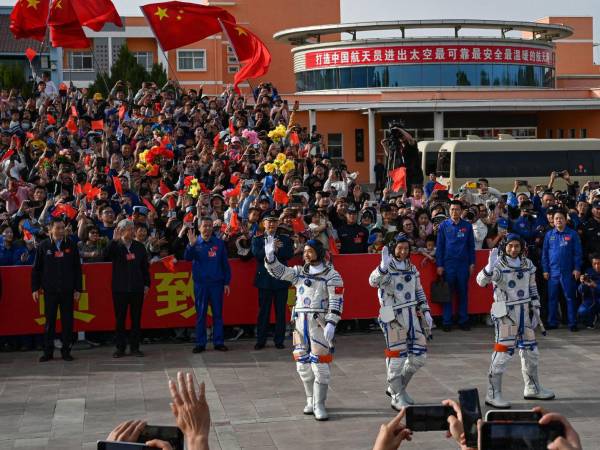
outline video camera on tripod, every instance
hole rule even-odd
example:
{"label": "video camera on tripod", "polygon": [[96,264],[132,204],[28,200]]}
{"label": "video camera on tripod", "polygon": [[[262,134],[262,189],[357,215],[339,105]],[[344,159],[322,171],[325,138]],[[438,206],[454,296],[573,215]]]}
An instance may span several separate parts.
{"label": "video camera on tripod", "polygon": [[[386,156],[386,174],[398,167],[406,166],[407,182],[407,188],[415,184],[423,184],[423,174],[420,165],[416,141],[409,132],[405,130],[403,121],[392,121],[389,125],[387,132],[387,137],[382,142]],[[389,188],[391,184],[391,180],[388,177],[387,186]]]}

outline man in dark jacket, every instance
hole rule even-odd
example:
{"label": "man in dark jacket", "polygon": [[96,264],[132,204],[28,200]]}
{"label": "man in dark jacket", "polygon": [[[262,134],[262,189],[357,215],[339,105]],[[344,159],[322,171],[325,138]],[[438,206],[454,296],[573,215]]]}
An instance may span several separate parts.
{"label": "man in dark jacket", "polygon": [[121,220],[115,230],[114,237],[106,249],[106,260],[112,262],[112,285],[113,301],[116,323],[116,350],[113,354],[114,358],[124,357],[127,343],[126,334],[126,321],[128,307],[131,315],[131,329],[129,339],[131,355],[143,357],[143,352],[139,350],[140,340],[141,320],[143,300],[150,287],[150,280],[149,265],[146,248],[139,242],[134,240],[134,223],[129,220]]}
{"label": "man in dark jacket", "polygon": [[289,288],[290,284],[286,281],[276,279],[270,275],[264,265],[265,251],[265,239],[269,236],[275,237],[276,256],[281,263],[285,265],[292,257],[294,252],[293,245],[289,237],[277,232],[279,221],[277,213],[272,212],[265,216],[263,223],[265,230],[265,234],[252,238],[252,252],[257,260],[256,275],[254,284],[258,289],[259,310],[257,321],[257,342],[254,349],[259,350],[265,347],[272,303],[274,302],[275,316],[275,333],[274,340],[276,348],[283,349],[285,336],[285,313]]}
{"label": "man in dark jacket", "polygon": [[72,361],[71,350],[73,326],[74,302],[79,300],[82,289],[82,272],[80,258],[77,246],[65,236],[65,223],[63,218],[53,218],[50,227],[50,238],[42,241],[37,249],[31,277],[32,299],[37,303],[40,296],[40,289],[44,294],[44,313],[46,320],[43,347],[44,352],[38,361],[45,362],[53,359],[55,330],[58,309],[60,307],[62,331],[61,339],[62,343],[61,353],[64,361]]}
{"label": "man in dark jacket", "polygon": [[368,241],[369,233],[367,229],[361,225],[357,223],[358,213],[354,205],[350,205],[346,212],[346,222],[337,228],[338,236],[341,246],[340,253],[345,254],[353,254],[368,253]]}

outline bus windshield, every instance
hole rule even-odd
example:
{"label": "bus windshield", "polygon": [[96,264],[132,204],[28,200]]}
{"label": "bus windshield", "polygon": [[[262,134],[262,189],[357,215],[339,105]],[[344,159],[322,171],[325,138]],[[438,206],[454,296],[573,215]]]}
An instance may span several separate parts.
{"label": "bus windshield", "polygon": [[437,163],[436,172],[437,176],[440,176],[446,178],[450,178],[450,163],[451,161],[450,156],[452,155],[445,150],[441,149],[437,154]]}

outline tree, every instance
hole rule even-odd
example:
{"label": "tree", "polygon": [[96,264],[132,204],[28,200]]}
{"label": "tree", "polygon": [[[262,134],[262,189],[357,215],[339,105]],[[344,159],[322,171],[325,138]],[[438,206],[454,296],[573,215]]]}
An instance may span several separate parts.
{"label": "tree", "polygon": [[167,75],[161,64],[154,64],[150,73],[147,72],[144,67],[140,65],[134,55],[130,52],[126,46],[122,46],[117,59],[112,66],[110,77],[105,73],[98,73],[95,81],[91,84],[89,88],[92,93],[99,92],[106,97],[116,82],[120,80],[131,83],[131,87],[134,93],[141,87],[142,82],[147,81],[154,81],[160,87],[167,81]]}

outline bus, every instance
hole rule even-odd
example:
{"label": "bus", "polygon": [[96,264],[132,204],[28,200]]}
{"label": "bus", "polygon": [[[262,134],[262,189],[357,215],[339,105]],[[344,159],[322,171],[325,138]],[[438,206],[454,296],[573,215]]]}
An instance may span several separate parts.
{"label": "bus", "polygon": [[[448,141],[442,144],[437,153],[437,164],[436,171],[442,184],[449,185],[454,193],[465,183],[487,177],[491,186],[503,192],[512,191],[515,179],[524,180],[531,186],[548,183],[551,172],[568,170],[572,181],[577,181],[582,185],[591,179],[600,180],[600,139],[553,139],[509,140],[470,140]],[[565,189],[565,183],[555,185],[560,189]]]}
{"label": "bus", "polygon": [[431,141],[421,141],[417,144],[419,152],[421,159],[421,166],[425,179],[431,173],[436,171],[437,165],[437,154],[440,148],[446,141],[444,140],[435,140]]}

